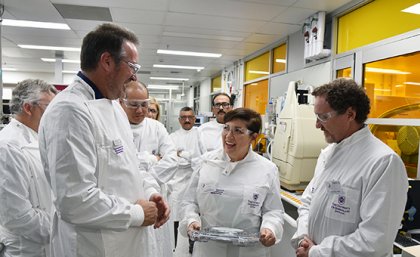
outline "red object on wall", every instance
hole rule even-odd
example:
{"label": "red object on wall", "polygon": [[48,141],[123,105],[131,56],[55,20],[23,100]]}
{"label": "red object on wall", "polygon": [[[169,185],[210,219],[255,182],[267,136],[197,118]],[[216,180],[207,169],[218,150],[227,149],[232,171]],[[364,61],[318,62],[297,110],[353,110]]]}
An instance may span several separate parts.
{"label": "red object on wall", "polygon": [[55,88],[59,91],[61,91],[65,89],[68,85],[66,85],[54,84]]}

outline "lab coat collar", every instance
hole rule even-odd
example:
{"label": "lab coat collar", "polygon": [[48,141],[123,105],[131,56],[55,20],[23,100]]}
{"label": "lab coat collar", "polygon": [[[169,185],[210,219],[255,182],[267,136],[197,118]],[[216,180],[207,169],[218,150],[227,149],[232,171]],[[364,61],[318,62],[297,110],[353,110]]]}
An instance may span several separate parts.
{"label": "lab coat collar", "polygon": [[77,75],[79,77],[90,86],[93,90],[95,95],[95,99],[100,99],[104,98],[104,97],[95,84],[86,76],[80,71],[79,71]]}
{"label": "lab coat collar", "polygon": [[349,146],[361,140],[370,134],[370,132],[369,128],[365,125],[362,128],[355,132],[354,133],[337,144],[337,147],[341,147],[340,148]]}
{"label": "lab coat collar", "polygon": [[35,131],[19,121],[13,118],[12,117],[10,124],[15,127],[17,128],[21,128],[22,130],[26,131],[26,133],[22,133],[23,136],[25,136],[25,140],[29,143],[37,142],[38,140],[38,135]]}
{"label": "lab coat collar", "polygon": [[208,163],[216,166],[220,168],[222,168],[222,174],[223,174],[227,176],[231,174],[234,170],[237,165],[245,163],[251,161],[255,158],[255,153],[249,148],[248,152],[244,159],[235,162],[231,161],[230,157],[221,149],[217,151],[219,151],[214,159],[210,159],[204,160]]}
{"label": "lab coat collar", "polygon": [[368,127],[369,126],[364,125],[364,127],[355,132],[351,135],[340,142],[338,143],[333,143],[329,145],[324,149],[321,150],[324,156],[325,162],[328,162],[330,158],[334,155],[335,152],[352,145],[358,143],[362,140],[363,140],[372,133],[370,131]]}

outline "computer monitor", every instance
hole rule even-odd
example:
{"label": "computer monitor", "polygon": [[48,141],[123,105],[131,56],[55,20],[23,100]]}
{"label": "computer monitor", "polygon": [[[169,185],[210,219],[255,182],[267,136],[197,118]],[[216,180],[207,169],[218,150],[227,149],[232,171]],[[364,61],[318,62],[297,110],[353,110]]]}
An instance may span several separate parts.
{"label": "computer monitor", "polygon": [[416,239],[420,239],[420,180],[409,180],[409,188],[407,197],[407,201],[404,214],[403,216],[402,225],[401,231],[409,233],[412,237]]}

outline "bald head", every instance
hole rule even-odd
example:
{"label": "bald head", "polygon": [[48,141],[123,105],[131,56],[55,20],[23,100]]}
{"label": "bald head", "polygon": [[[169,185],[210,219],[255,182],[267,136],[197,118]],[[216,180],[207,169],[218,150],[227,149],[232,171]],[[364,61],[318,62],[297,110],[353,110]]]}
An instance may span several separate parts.
{"label": "bald head", "polygon": [[150,97],[149,96],[149,92],[146,85],[142,82],[138,81],[130,81],[130,82],[125,84],[124,89],[124,93],[123,98],[127,98],[127,94],[132,91],[135,90],[145,91],[146,93],[146,98]]}

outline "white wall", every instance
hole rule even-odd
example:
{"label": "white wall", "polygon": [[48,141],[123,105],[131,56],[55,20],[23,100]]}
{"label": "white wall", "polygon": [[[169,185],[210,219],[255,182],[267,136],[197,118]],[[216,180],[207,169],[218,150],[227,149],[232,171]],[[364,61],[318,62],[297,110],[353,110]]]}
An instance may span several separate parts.
{"label": "white wall", "polygon": [[211,110],[211,99],[210,95],[211,87],[211,79],[207,79],[203,81],[202,81],[200,85],[200,101],[199,112],[197,113],[210,112]]}
{"label": "white wall", "polygon": [[317,87],[323,84],[327,83],[331,81],[331,62],[330,61],[313,66],[292,72],[275,77],[271,78],[270,89],[270,93],[269,97],[274,98],[283,95],[287,90],[288,85],[290,81],[295,81],[300,80],[306,85],[310,85],[314,87]]}
{"label": "white wall", "polygon": [[8,84],[16,84],[21,81],[27,79],[40,79],[44,80],[48,83],[53,84],[70,84],[73,80],[75,74],[64,74],[63,77],[63,82],[60,82],[54,81],[54,74],[52,73],[45,73],[41,72],[37,73],[33,72],[20,72],[8,71],[4,71],[3,74],[3,83]]}

